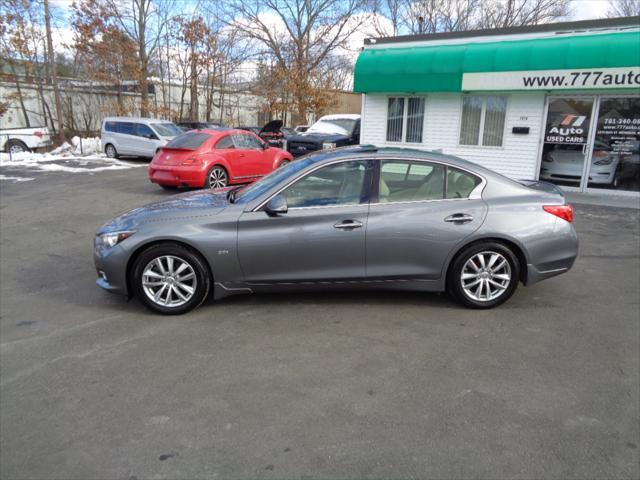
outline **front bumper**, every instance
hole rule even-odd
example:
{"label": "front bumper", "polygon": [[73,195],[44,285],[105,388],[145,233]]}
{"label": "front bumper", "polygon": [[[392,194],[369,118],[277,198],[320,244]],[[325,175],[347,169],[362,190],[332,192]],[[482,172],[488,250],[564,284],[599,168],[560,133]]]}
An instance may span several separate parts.
{"label": "front bumper", "polygon": [[161,185],[176,186],[185,186],[199,188],[204,187],[207,172],[206,167],[180,166],[173,166],[155,165],[151,164],[148,169],[149,178],[151,182]]}
{"label": "front bumper", "polygon": [[109,248],[94,248],[94,262],[98,276],[96,283],[98,286],[111,293],[119,294],[127,296],[129,295],[126,278],[126,269],[128,258],[128,252],[119,245]]}

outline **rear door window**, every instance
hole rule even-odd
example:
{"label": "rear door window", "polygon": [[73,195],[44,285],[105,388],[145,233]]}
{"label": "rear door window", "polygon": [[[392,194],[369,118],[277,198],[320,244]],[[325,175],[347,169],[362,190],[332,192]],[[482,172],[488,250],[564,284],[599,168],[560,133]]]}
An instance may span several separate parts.
{"label": "rear door window", "polygon": [[436,200],[444,199],[445,185],[444,181],[445,173],[445,166],[424,162],[399,161],[391,160],[381,162],[379,186],[379,203]]}
{"label": "rear door window", "polygon": [[480,178],[467,172],[451,167],[447,167],[447,179],[446,198],[450,199],[463,198],[468,198],[477,185],[481,182]]}

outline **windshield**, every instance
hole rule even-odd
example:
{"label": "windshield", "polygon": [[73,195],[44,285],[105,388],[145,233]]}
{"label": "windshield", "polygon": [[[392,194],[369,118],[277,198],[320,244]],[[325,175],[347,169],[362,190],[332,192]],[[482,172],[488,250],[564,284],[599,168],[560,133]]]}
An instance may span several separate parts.
{"label": "windshield", "polygon": [[156,123],[150,124],[153,128],[160,136],[167,137],[171,137],[179,135],[184,132],[173,123],[166,122],[164,123]]}
{"label": "windshield", "polygon": [[322,118],[308,128],[307,132],[316,133],[329,133],[347,135],[351,135],[356,122],[356,120],[344,118],[340,119],[324,119]]}
{"label": "windshield", "polygon": [[236,201],[249,202],[254,200],[287,178],[302,170],[315,162],[314,156],[305,158],[290,163],[273,171],[273,172],[252,184],[248,187],[238,192],[236,196]]}

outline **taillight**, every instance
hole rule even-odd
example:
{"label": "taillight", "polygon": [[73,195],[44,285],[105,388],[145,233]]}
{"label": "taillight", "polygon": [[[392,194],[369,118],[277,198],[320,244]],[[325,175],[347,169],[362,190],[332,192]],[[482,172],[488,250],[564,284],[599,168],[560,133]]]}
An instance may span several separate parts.
{"label": "taillight", "polygon": [[43,136],[43,132],[39,131],[36,131],[32,134],[35,136],[39,138],[41,138]]}
{"label": "taillight", "polygon": [[193,156],[188,158],[182,162],[182,165],[200,165],[202,162],[201,158]]}
{"label": "taillight", "polygon": [[570,223],[572,222],[574,217],[573,208],[571,204],[567,204],[563,205],[546,205],[542,207],[547,212],[552,214]]}

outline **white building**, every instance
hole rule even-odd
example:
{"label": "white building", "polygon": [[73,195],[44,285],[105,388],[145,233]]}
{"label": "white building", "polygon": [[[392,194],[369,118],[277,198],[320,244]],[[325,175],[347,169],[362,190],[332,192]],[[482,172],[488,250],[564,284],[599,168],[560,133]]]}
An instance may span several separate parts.
{"label": "white building", "polygon": [[355,67],[354,91],[363,93],[361,143],[438,150],[473,161],[516,179],[539,179],[553,182],[569,189],[640,193],[640,17],[576,22],[504,29],[408,36],[367,40]]}

